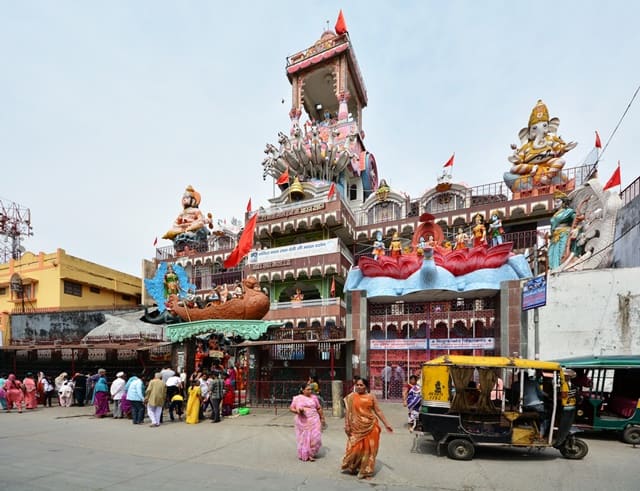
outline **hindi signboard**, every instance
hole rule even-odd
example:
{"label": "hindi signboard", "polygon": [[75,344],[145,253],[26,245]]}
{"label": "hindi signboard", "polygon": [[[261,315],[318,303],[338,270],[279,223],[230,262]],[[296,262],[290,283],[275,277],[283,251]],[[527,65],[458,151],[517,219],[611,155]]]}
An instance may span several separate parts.
{"label": "hindi signboard", "polygon": [[546,297],[547,289],[546,276],[542,275],[531,279],[524,283],[522,293],[522,310],[524,311],[539,307],[546,305]]}
{"label": "hindi signboard", "polygon": [[447,338],[437,339],[439,338],[429,339],[428,343],[429,349],[436,350],[465,350],[478,349],[491,350],[495,349],[495,338],[491,337],[485,337],[481,338]]}

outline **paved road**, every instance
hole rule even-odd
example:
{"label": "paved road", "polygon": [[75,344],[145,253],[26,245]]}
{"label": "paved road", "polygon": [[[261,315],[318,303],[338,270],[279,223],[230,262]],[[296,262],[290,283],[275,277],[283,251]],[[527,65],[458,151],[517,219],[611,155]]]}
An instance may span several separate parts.
{"label": "paved road", "polygon": [[473,461],[461,462],[436,456],[431,437],[420,438],[415,451],[411,451],[415,436],[404,429],[405,409],[399,404],[383,403],[382,407],[396,429],[393,434],[383,433],[376,474],[370,482],[364,482],[339,472],[339,465],[345,443],[342,420],[328,418],[329,427],[323,436],[323,448],[319,459],[311,464],[297,461],[292,416],[284,410],[256,409],[250,415],[227,419],[218,425],[205,422],[195,425],[167,422],[157,429],[144,425],[135,426],[125,420],[91,418],[92,408],[64,408],[40,409],[27,413],[0,413],[0,490],[146,490],[205,489],[266,491],[297,490],[321,491],[375,488],[396,491],[421,489],[436,490],[602,490],[635,490],[640,488],[637,466],[640,461],[640,448],[634,448],[611,438],[589,439],[590,453],[583,461],[565,460],[556,450],[548,449],[542,452],[490,447],[479,448]]}

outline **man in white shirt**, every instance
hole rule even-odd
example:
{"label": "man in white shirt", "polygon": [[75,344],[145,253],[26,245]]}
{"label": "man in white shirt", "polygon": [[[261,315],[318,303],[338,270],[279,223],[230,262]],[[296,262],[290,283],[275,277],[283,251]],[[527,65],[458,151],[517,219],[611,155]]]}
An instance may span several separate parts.
{"label": "man in white shirt", "polygon": [[173,397],[178,394],[182,396],[182,381],[180,375],[175,374],[169,377],[165,383],[166,387],[166,400],[169,406],[169,414],[171,421],[175,420],[173,412],[173,408],[170,403]]}
{"label": "man in white shirt", "polygon": [[165,367],[160,371],[162,380],[162,382],[166,385],[168,379],[176,374],[174,370],[170,367]]}
{"label": "man in white shirt", "polygon": [[110,389],[111,398],[114,402],[114,408],[113,415],[114,419],[122,419],[123,416],[121,406],[121,400],[125,392],[125,386],[126,382],[124,379],[124,372],[121,371],[116,374],[116,379],[112,383]]}

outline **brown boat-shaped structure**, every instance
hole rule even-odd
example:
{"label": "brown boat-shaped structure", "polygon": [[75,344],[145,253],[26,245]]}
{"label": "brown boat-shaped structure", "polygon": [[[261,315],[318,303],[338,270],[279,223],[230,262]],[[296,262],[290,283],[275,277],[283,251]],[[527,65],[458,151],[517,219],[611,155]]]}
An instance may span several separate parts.
{"label": "brown boat-shaped structure", "polygon": [[270,301],[268,296],[260,290],[256,288],[258,284],[255,277],[249,277],[243,281],[244,289],[244,293],[242,297],[233,298],[223,302],[209,303],[202,308],[196,306],[190,307],[186,306],[185,302],[174,295],[169,296],[166,305],[168,311],[175,315],[179,316],[182,320],[188,322],[215,319],[260,320],[268,313],[270,306]]}

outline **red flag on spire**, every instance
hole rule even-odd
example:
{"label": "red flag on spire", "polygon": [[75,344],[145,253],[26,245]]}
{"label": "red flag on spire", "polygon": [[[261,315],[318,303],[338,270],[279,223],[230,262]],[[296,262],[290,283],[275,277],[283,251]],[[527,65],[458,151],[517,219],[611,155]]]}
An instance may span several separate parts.
{"label": "red flag on spire", "polygon": [[247,223],[235,249],[231,253],[225,260],[223,264],[224,268],[230,268],[239,264],[252,248],[253,244],[254,233],[257,221],[258,213],[255,213],[249,220]]}
{"label": "red flag on spire", "polygon": [[620,163],[618,160],[618,165],[616,169],[609,180],[608,180],[603,189],[604,190],[606,190],[617,185],[621,185],[621,178]]}
{"label": "red flag on spire", "polygon": [[336,183],[332,182],[329,189],[327,197],[327,201],[330,201],[334,195],[335,193],[336,187],[335,189],[335,184]]}
{"label": "red flag on spire", "polygon": [[154,248],[156,246],[158,241],[158,237],[156,237],[153,243]]}
{"label": "red flag on spire", "polygon": [[249,200],[247,204],[246,212],[248,213],[251,212],[252,208],[252,204],[251,199],[250,197]]}
{"label": "red flag on spire", "polygon": [[336,276],[333,276],[331,285],[330,292],[331,297],[335,297],[336,290],[335,277]]}
{"label": "red flag on spire", "polygon": [[275,184],[282,185],[289,182],[289,170],[288,165],[284,172],[280,175]]}
{"label": "red flag on spire", "polygon": [[448,167],[452,167],[454,162],[455,152],[454,152],[450,158],[443,166],[444,168]]}
{"label": "red flag on spire", "polygon": [[347,26],[344,17],[343,13],[341,8],[335,26],[335,30],[336,34],[341,35],[348,32]]}
{"label": "red flag on spire", "polygon": [[602,147],[601,140],[598,131],[595,131],[595,147],[601,149]]}

